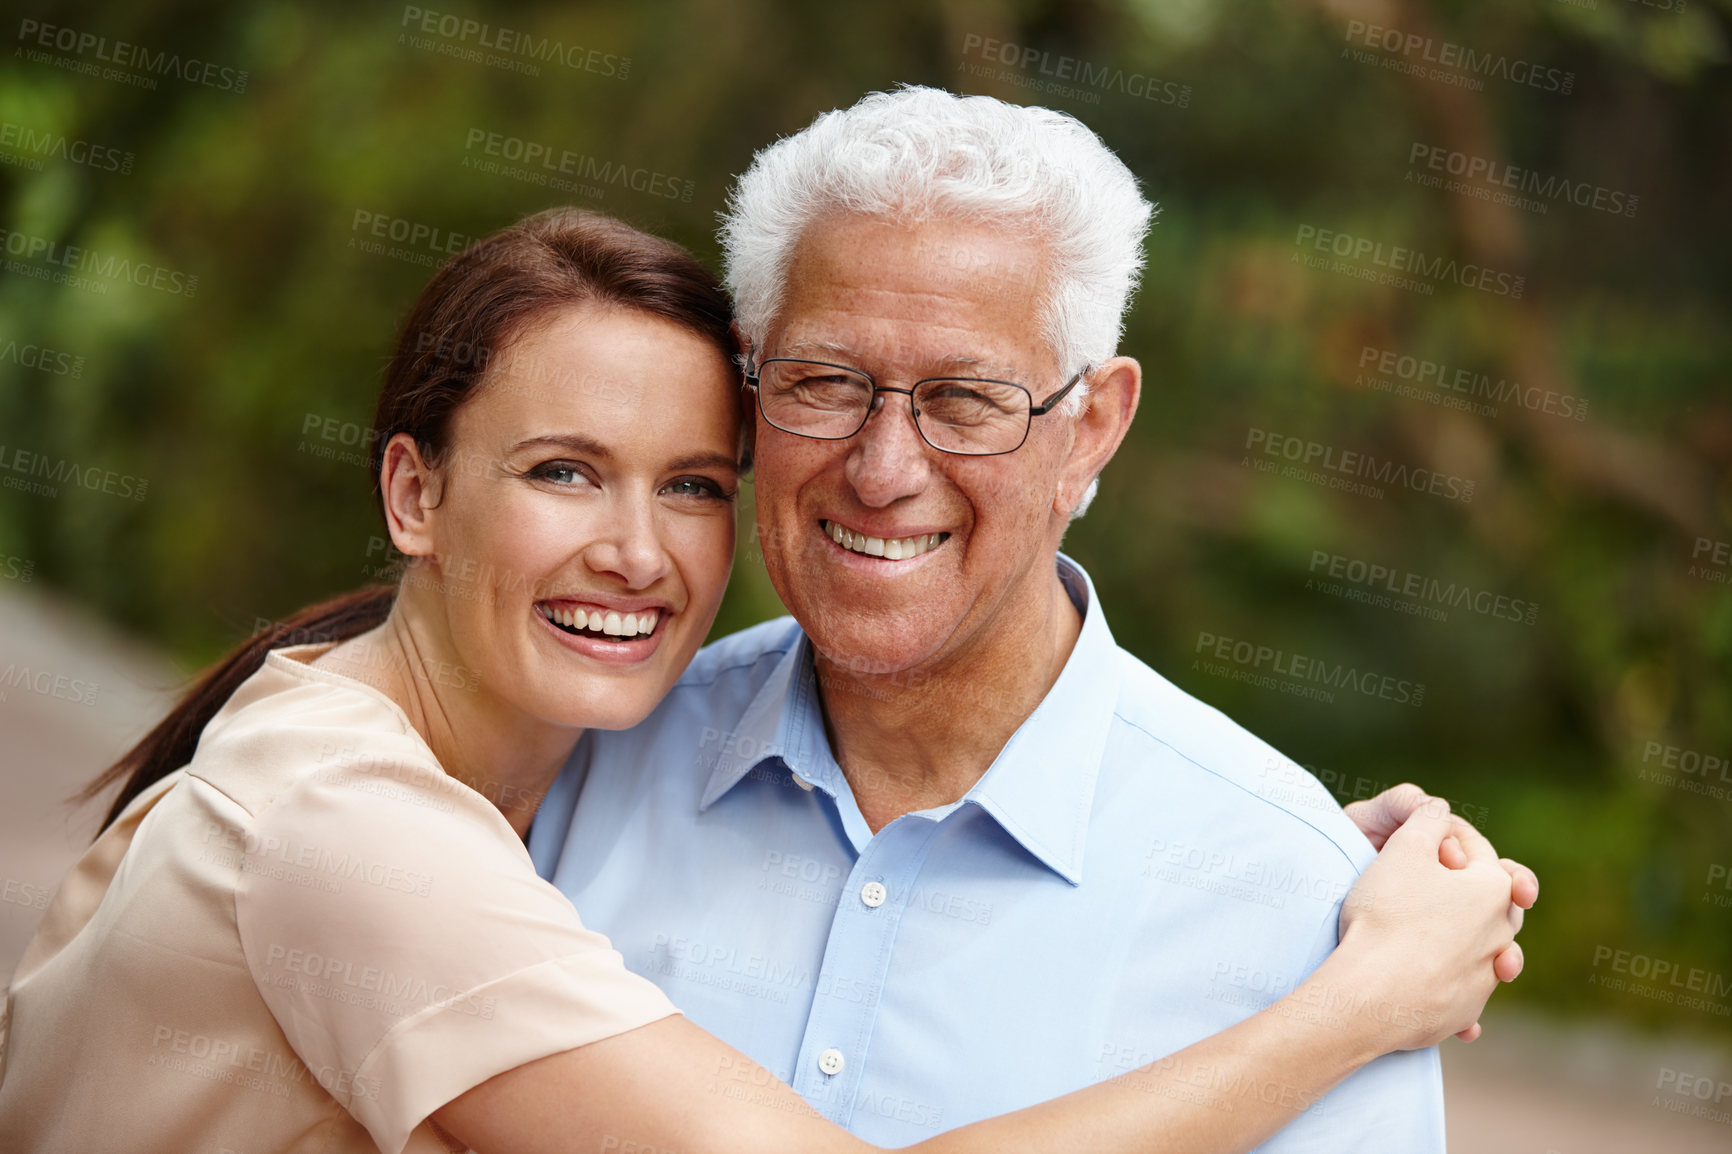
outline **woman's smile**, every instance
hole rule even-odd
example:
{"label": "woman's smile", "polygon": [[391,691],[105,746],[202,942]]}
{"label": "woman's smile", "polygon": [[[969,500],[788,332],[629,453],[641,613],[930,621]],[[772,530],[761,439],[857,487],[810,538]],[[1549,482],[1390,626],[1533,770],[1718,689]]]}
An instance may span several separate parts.
{"label": "woman's smile", "polygon": [[611,664],[630,665],[647,660],[659,649],[667,631],[665,625],[670,615],[665,607],[651,606],[632,612],[624,612],[591,600],[567,600],[537,601],[533,607],[542,629],[564,648],[587,658]]}

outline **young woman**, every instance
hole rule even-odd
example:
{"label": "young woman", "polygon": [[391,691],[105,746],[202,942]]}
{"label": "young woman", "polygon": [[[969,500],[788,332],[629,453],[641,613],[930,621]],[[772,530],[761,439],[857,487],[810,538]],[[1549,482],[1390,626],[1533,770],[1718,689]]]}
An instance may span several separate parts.
{"label": "young woman", "polygon": [[[726,296],[685,251],[606,218],[563,208],[535,216],[475,245],[434,276],[405,323],[378,402],[373,468],[392,541],[413,561],[395,587],[371,589],[307,609],[223,660],[145,740],[92,787],[124,782],[103,833],[63,883],[10,987],[0,1063],[0,1146],[6,1150],[259,1151],[857,1151],[867,1149],[742,1055],[690,1024],[534,871],[522,840],[538,803],[585,727],[628,727],[649,714],[705,638],[728,579],[743,440]],[[1511,955],[1510,876],[1469,826],[1425,809],[1396,831],[1349,901],[1341,947],[1292,995],[1243,1023],[1151,1066],[1050,1103],[942,1134],[917,1148],[931,1151],[1221,1151],[1249,1149],[1371,1057],[1468,1031]]]}

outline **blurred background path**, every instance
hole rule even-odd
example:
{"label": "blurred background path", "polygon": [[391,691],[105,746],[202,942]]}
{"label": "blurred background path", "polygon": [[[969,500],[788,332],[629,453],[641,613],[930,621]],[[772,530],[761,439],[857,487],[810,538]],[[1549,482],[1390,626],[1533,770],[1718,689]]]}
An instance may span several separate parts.
{"label": "blurred background path", "polygon": [[106,809],[106,801],[75,808],[65,802],[159,720],[183,675],[160,653],[102,625],[72,604],[26,586],[0,590],[0,970],[10,977],[59,878],[89,843]]}
{"label": "blurred background path", "polygon": [[[0,971],[10,976],[60,875],[89,843],[106,803],[74,809],[64,801],[155,723],[185,675],[161,654],[91,620],[87,614],[38,590],[0,589],[0,865]],[[1726,1052],[1699,1041],[1640,1036],[1614,1024],[1558,1023],[1495,1006],[1484,1039],[1470,1046],[1452,1042],[1444,1046],[1450,1150],[1456,1154],[1725,1154],[1732,1151],[1732,1061]]]}

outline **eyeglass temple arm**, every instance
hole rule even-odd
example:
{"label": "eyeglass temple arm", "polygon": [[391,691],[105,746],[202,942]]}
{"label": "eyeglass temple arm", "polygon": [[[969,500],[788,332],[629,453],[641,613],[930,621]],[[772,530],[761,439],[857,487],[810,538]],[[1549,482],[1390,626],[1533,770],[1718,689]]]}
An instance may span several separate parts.
{"label": "eyeglass temple arm", "polygon": [[1082,379],[1090,370],[1089,366],[1084,366],[1060,389],[1049,397],[1039,405],[1031,408],[1030,413],[1031,417],[1045,415],[1065,397]]}

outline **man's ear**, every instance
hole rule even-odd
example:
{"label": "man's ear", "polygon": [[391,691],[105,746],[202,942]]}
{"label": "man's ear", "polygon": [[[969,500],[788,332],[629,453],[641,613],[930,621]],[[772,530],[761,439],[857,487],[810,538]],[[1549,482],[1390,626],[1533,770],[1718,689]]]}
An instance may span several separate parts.
{"label": "man's ear", "polygon": [[380,482],[387,527],[397,551],[412,558],[435,554],[434,513],[440,502],[443,478],[425,461],[420,448],[409,434],[400,432],[390,439],[384,450]]}
{"label": "man's ear", "polygon": [[1054,512],[1068,519],[1082,500],[1089,487],[1113,456],[1128,432],[1140,400],[1141,366],[1134,358],[1114,356],[1088,374],[1089,388],[1083,412],[1072,419],[1074,438],[1069,456],[1065,462],[1053,506]]}

